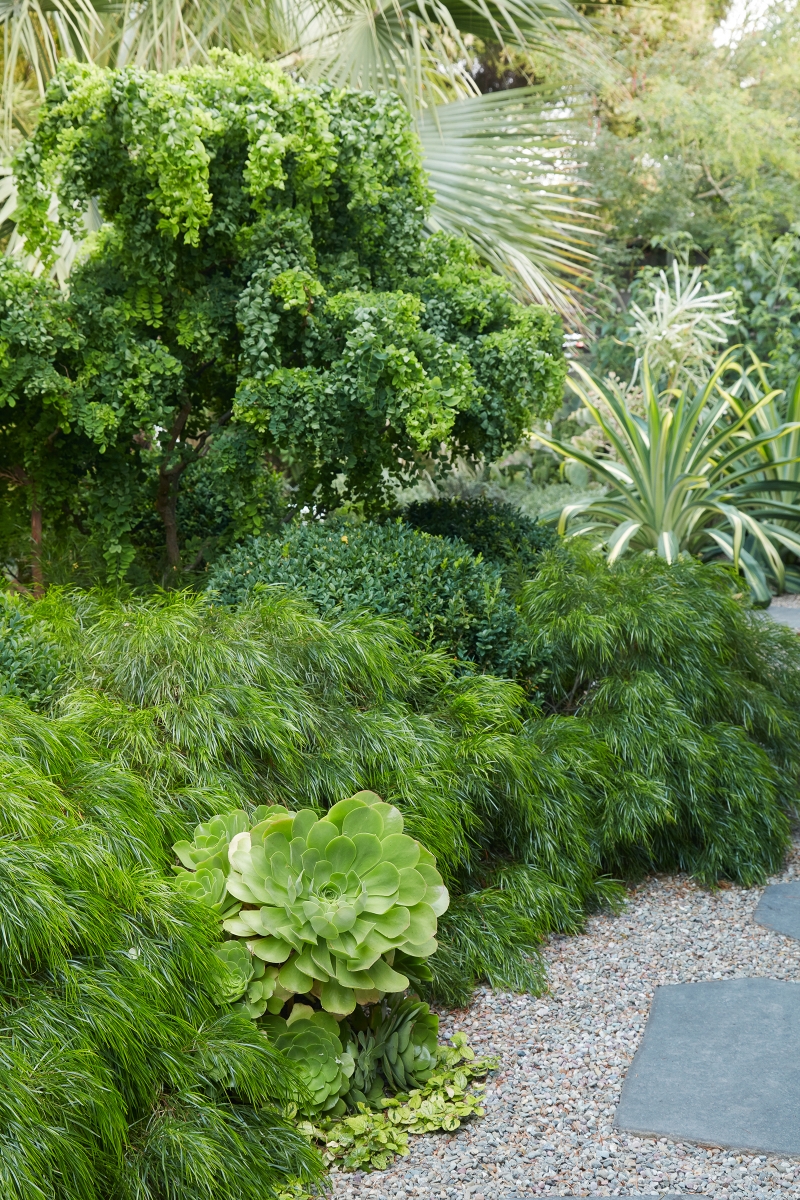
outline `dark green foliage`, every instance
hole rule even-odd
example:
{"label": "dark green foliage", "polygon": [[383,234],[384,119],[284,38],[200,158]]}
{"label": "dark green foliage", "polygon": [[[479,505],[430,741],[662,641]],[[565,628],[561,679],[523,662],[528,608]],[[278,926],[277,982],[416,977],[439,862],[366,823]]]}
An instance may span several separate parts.
{"label": "dark green foliage", "polygon": [[282,477],[265,463],[259,440],[252,430],[238,425],[225,430],[212,441],[207,456],[187,467],[178,498],[177,516],[187,552],[196,560],[213,561],[220,551],[245,538],[276,529],[284,518],[286,509]]}
{"label": "dark green foliage", "polygon": [[744,607],[735,591],[739,581],[726,569],[682,560],[670,566],[656,557],[645,556],[608,568],[601,558],[578,548],[568,558],[552,555],[525,590],[524,603],[537,653],[547,662],[545,691],[554,710],[575,714],[618,762],[647,781],[637,797],[616,789],[607,795],[598,827],[603,858],[611,870],[628,874],[655,868],[687,870],[710,884],[725,876],[752,886],[778,867],[785,849],[788,829],[786,811],[796,803],[800,759],[800,646],[795,635]]}
{"label": "dark green foliage", "polygon": [[512,587],[533,576],[542,551],[555,545],[557,538],[551,527],[542,525],[534,518],[527,517],[512,505],[478,498],[440,498],[433,500],[412,502],[403,512],[403,519],[414,527],[432,535],[457,539],[466,543],[486,560],[498,564]]}
{"label": "dark green foliage", "polygon": [[277,536],[249,539],[222,559],[210,573],[208,591],[218,601],[231,606],[248,598],[258,586],[278,584],[302,592],[322,615],[329,616],[340,611],[368,610],[381,616],[402,618],[424,645],[442,649],[462,662],[475,662],[482,668],[505,677],[527,676],[530,658],[522,624],[497,566],[479,561],[466,543],[426,535],[398,520],[382,524],[330,521],[288,525]]}
{"label": "dark green foliage", "polygon": [[35,715],[18,701],[0,699],[0,940],[2,1099],[0,1103],[1,1193],[22,1200],[106,1200],[111,1196],[158,1200],[259,1200],[277,1194],[289,1175],[319,1176],[321,1164],[277,1109],[297,1095],[297,1085],[282,1059],[247,1019],[222,1011],[217,994],[216,919],[166,881],[161,829],[142,781],[98,758],[86,735],[74,725]]}
{"label": "dark green foliage", "polygon": [[54,639],[36,618],[33,604],[20,597],[13,597],[6,593],[0,593],[0,695],[24,699],[34,707],[46,704],[54,698],[62,665]]}

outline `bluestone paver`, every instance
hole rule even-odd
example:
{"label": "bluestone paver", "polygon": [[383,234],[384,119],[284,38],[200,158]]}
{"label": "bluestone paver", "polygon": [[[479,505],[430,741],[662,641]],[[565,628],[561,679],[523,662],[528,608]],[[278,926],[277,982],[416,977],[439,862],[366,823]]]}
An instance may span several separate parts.
{"label": "bluestone paver", "polygon": [[800,882],[790,882],[770,886],[766,888],[755,911],[754,918],[757,923],[800,941]]}
{"label": "bluestone paver", "polygon": [[800,983],[756,978],[692,983],[657,987],[644,1036],[628,1072],[615,1119],[616,1127],[625,1131],[761,1153],[800,1154]]}
{"label": "bluestone paver", "polygon": [[787,626],[800,634],[800,605],[780,605],[772,604],[768,609],[764,610],[766,615],[772,619]]}

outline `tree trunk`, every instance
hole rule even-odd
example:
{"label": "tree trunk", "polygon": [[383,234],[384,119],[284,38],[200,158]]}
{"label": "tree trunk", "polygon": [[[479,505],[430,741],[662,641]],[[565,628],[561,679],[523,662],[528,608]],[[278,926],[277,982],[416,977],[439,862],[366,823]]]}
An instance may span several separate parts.
{"label": "tree trunk", "polygon": [[172,578],[181,570],[181,560],[177,521],[177,507],[178,485],[180,477],[188,463],[180,459],[172,465],[168,465],[170,457],[177,446],[191,410],[191,403],[186,401],[173,423],[170,440],[165,460],[160,467],[156,507],[165,529],[165,541],[169,574]]}
{"label": "tree trunk", "polygon": [[180,473],[175,474],[171,471],[167,472],[160,472],[157,505],[157,509],[164,525],[167,560],[170,573],[180,572],[181,560],[177,521],[177,481]]}
{"label": "tree trunk", "polygon": [[37,598],[42,596],[44,589],[42,562],[42,510],[34,499],[31,510],[31,541],[32,545],[31,564],[31,571],[33,582],[33,593]]}

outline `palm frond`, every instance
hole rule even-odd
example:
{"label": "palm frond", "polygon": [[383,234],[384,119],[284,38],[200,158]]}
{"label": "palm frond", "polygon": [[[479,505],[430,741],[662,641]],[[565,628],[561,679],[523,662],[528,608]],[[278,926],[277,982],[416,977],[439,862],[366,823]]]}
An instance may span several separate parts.
{"label": "palm frond", "polygon": [[534,87],[455,101],[426,112],[417,123],[435,199],[429,220],[432,227],[470,237],[485,261],[514,282],[523,298],[553,305],[563,313],[575,314],[577,286],[590,262],[593,233],[591,203],[580,194],[579,158],[582,133],[578,118],[564,100],[546,96]]}

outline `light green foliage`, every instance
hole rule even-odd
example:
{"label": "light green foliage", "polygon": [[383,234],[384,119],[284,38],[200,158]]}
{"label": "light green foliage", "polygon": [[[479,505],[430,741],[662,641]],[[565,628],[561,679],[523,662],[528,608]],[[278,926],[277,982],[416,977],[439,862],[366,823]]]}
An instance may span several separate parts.
{"label": "light green foliage", "polygon": [[603,25],[616,66],[616,78],[605,83],[596,106],[599,129],[588,154],[587,173],[607,225],[593,284],[590,326],[598,338],[586,354],[595,373],[611,368],[626,379],[634,359],[618,343],[627,344],[632,326],[631,303],[641,302],[656,267],[669,266],[674,256],[685,265],[705,266],[703,278],[712,292],[734,292],[738,328],[729,329],[729,343],[749,342],[763,361],[774,363],[773,386],[790,387],[799,366],[792,332],[797,323],[797,270],[794,225],[800,201],[800,157],[796,132],[797,98],[794,65],[799,16],[791,6],[771,5],[763,20],[730,45],[715,45],[712,34],[719,17],[713,6],[679,0],[666,6],[616,6]]}
{"label": "light green foliage", "polygon": [[222,923],[227,933],[246,940],[249,952],[266,963],[282,964],[276,978],[285,998],[295,993],[317,995],[324,1010],[342,1015],[353,1011],[357,1003],[375,1002],[386,992],[404,991],[410,980],[391,967],[396,950],[413,959],[427,958],[436,950],[436,920],[447,908],[449,897],[432,855],[404,832],[401,812],[370,792],[363,792],[335,804],[321,820],[311,808],[292,813],[279,805],[255,811],[253,827],[247,830],[243,812],[215,818],[208,825],[198,827],[195,844],[178,843],[174,848],[186,865],[199,860],[218,864],[226,850],[230,864],[225,880],[228,896],[239,903],[238,911]]}
{"label": "light green foliage", "polygon": [[276,1195],[288,1178],[320,1179],[320,1161],[278,1110],[302,1098],[302,1089],[285,1062],[247,1017],[220,1008],[217,921],[164,879],[166,858],[152,796],[139,778],[104,761],[78,725],[34,714],[17,700],[0,699],[0,896],[3,1088],[0,1135],[6,1194],[59,1200],[95,1200],[98,1196],[133,1195],[191,1200],[259,1200]]}
{"label": "light green foliage", "polygon": [[263,1024],[275,1046],[294,1064],[310,1096],[310,1100],[302,1106],[305,1115],[312,1117],[327,1113],[342,1115],[346,1108],[341,1097],[348,1091],[354,1068],[353,1058],[342,1047],[336,1018],[330,1014],[302,1005],[295,1005],[287,1021],[278,1016],[268,1017]]}
{"label": "light green foliage", "polygon": [[428,1012],[427,1006],[408,998],[395,1007],[384,1022],[376,1029],[376,1036],[382,1048],[381,1069],[390,1086],[397,1092],[407,1092],[419,1087],[427,1082],[437,1063],[438,1017]]}
{"label": "light green foliage", "polygon": [[[780,434],[758,442],[755,450],[761,470],[753,477],[750,504],[754,515],[779,551],[784,562],[783,585],[790,592],[800,591],[800,571],[797,564],[800,559],[800,508],[797,501],[800,488],[800,374],[788,393],[770,392],[763,364],[754,358],[744,375],[745,385],[740,396],[734,397],[733,405],[736,415],[745,418],[745,429],[748,436],[757,440],[761,435]],[[754,401],[766,395],[771,397],[768,402],[755,406]]]}
{"label": "light green foliage", "polygon": [[471,547],[459,541],[426,536],[398,520],[381,524],[366,522],[357,524],[336,518],[321,522],[296,523],[269,537],[249,539],[218,561],[209,575],[209,595],[225,604],[239,604],[265,585],[275,584],[293,588],[305,595],[323,616],[366,609],[382,616],[403,618],[414,635],[426,646],[442,649],[461,662],[473,662],[499,676],[524,678],[530,667],[524,629],[497,565],[478,561]]}
{"label": "light green foliage", "polygon": [[782,591],[786,572],[776,546],[788,543],[800,551],[800,541],[788,530],[781,531],[759,519],[763,488],[760,449],[792,435],[792,425],[760,426],[757,412],[775,398],[767,391],[736,407],[735,394],[744,379],[734,363],[734,383],[722,382],[732,360],[728,354],[692,396],[689,390],[661,394],[646,360],[642,366],[645,412],[642,418],[630,410],[625,393],[612,381],[604,388],[579,367],[582,380],[593,395],[573,384],[611,448],[611,454],[602,457],[539,434],[538,439],[564,457],[583,463],[611,487],[603,496],[564,507],[559,518],[559,532],[593,538],[593,544],[604,547],[611,562],[631,548],[654,552],[671,564],[682,553],[703,554],[707,559],[723,555],[743,572],[756,599],[769,602],[768,574]]}
{"label": "light green foliage", "polygon": [[383,1100],[381,1112],[363,1110],[357,1114],[340,1120],[330,1120],[299,1126],[303,1131],[321,1145],[326,1162],[336,1162],[343,1170],[370,1169],[384,1170],[396,1155],[408,1153],[408,1134],[423,1134],[443,1129],[452,1132],[471,1116],[482,1116],[484,1111],[480,1105],[481,1080],[499,1065],[497,1058],[476,1059],[462,1032],[453,1036],[451,1046],[438,1046],[435,1068],[423,1086]]}
{"label": "light green foliage", "polygon": [[514,442],[533,413],[546,413],[558,402],[564,369],[559,320],[548,311],[518,304],[511,286],[482,267],[468,244],[442,235],[422,237],[429,197],[408,113],[397,99],[303,85],[256,60],[219,53],[203,65],[159,75],[132,68],[107,72],[76,61],[64,64],[48,92],[36,132],[18,153],[19,231],[48,264],[65,229],[76,233],[87,209],[97,203],[103,222],[71,274],[68,294],[4,260],[0,271],[0,471],[42,513],[46,530],[63,536],[75,524],[103,547],[110,579],[124,578],[136,556],[157,560],[158,526],[172,580],[187,548],[195,558],[215,553],[214,539],[263,530],[275,508],[266,456],[293,484],[296,502],[332,506],[348,496],[380,508],[395,479],[415,474],[442,450],[492,458]]}
{"label": "light green foliage", "polygon": [[736,323],[731,292],[711,293],[704,289],[701,279],[701,269],[697,266],[689,275],[675,260],[669,277],[663,270],[653,283],[651,303],[641,307],[633,301],[630,307],[633,324],[630,337],[639,359],[646,359],[655,378],[665,377],[667,388],[683,386],[690,382],[696,385],[709,370],[713,371],[721,347],[725,346]]}
{"label": "light green foliage", "polygon": [[[278,1013],[288,997],[277,981],[278,969],[266,966],[260,959],[254,959],[247,947],[241,942],[228,941],[215,952],[227,970],[221,986],[220,996],[225,1001],[235,1003],[235,1010],[244,1012],[253,1019],[263,1016],[266,1011]],[[206,903],[205,897],[195,897]]]}

